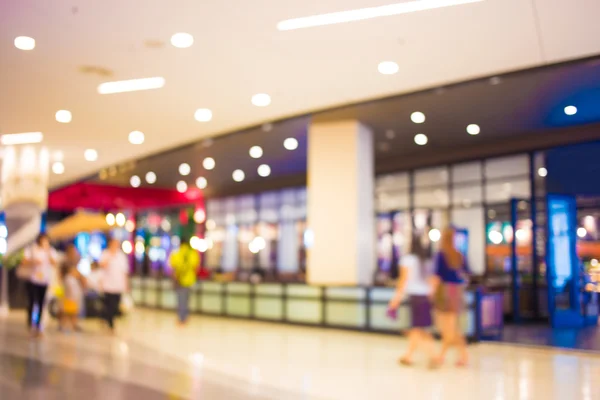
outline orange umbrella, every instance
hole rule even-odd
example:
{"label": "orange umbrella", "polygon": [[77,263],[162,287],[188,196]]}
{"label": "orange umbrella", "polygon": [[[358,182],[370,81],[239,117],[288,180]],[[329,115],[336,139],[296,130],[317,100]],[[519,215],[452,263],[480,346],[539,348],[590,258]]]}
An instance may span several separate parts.
{"label": "orange umbrella", "polygon": [[48,233],[49,237],[53,240],[58,240],[69,239],[83,232],[109,231],[111,228],[106,221],[104,214],[82,212],[78,212],[75,214],[66,218],[51,228]]}

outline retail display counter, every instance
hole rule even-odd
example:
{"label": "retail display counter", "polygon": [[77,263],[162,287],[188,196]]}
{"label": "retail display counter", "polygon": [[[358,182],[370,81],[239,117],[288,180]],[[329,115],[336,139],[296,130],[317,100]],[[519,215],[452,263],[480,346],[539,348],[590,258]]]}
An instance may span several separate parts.
{"label": "retail display counter", "polygon": [[[389,319],[386,315],[387,305],[394,293],[394,288],[374,287],[326,287],[297,284],[273,283],[254,284],[239,282],[222,283],[206,281],[199,282],[193,287],[190,305],[192,313],[285,323],[385,333],[397,333],[408,328],[410,324],[410,309],[405,303],[401,306],[396,320]],[[485,336],[484,328],[489,327],[502,329],[496,315],[491,315],[489,310],[494,310],[494,306],[489,303],[502,302],[502,299],[486,298],[477,288],[468,290],[465,294],[466,307],[461,319],[462,328],[471,341],[475,341]],[[134,277],[131,282],[133,299],[138,306],[175,311],[177,302],[172,281],[168,279],[144,278]],[[487,315],[482,319],[482,304]]]}

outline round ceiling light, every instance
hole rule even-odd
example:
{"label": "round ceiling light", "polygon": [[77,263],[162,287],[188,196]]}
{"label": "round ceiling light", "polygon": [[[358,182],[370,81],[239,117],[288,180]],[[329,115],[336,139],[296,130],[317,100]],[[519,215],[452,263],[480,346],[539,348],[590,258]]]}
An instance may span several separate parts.
{"label": "round ceiling light", "polygon": [[84,153],[84,156],[85,160],[92,162],[97,160],[98,158],[98,152],[94,149],[86,149]]}
{"label": "round ceiling light", "polygon": [[144,133],[140,131],[132,131],[131,133],[130,131],[128,138],[130,143],[133,144],[138,145],[144,143],[145,137]]}
{"label": "round ceiling light", "polygon": [[156,174],[154,172],[150,171],[146,173],[145,178],[147,183],[149,184],[153,184],[156,182],[157,178]]}
{"label": "round ceiling light", "polygon": [[420,133],[416,135],[415,134],[414,140],[416,144],[422,146],[427,144],[428,142],[428,137],[424,134]]}
{"label": "round ceiling light", "polygon": [[60,110],[56,112],[55,117],[57,122],[64,123],[70,123],[72,120],[72,115],[70,111],[66,110]]}
{"label": "round ceiling light", "polygon": [[271,98],[268,94],[262,93],[257,94],[253,95],[251,100],[252,104],[258,107],[265,107],[271,104]]}
{"label": "round ceiling light", "polygon": [[183,176],[186,176],[190,174],[191,173],[191,169],[190,165],[186,163],[181,163],[178,169],[179,173]]}
{"label": "round ceiling light", "polygon": [[417,111],[418,112],[413,112],[411,115],[411,121],[417,124],[420,124],[425,122],[426,118],[424,113]]}
{"label": "round ceiling light", "polygon": [[32,50],[34,49],[36,44],[35,39],[25,36],[19,36],[14,39],[14,44],[17,49],[28,51],[28,50]]}
{"label": "round ceiling light", "polygon": [[466,130],[469,135],[478,135],[480,132],[481,131],[479,125],[475,124],[471,124],[467,126]]}
{"label": "round ceiling light", "polygon": [[538,175],[541,177],[546,177],[548,174],[548,172],[546,168],[542,167],[538,169]]}
{"label": "round ceiling light", "polygon": [[194,115],[194,117],[197,121],[202,122],[208,122],[212,120],[213,115],[211,110],[206,108],[200,108],[202,109],[197,109]]}
{"label": "round ceiling light", "polygon": [[184,181],[178,181],[176,185],[176,188],[178,192],[182,193],[186,192],[188,187],[187,188],[187,183]]}
{"label": "round ceiling light", "polygon": [[207,179],[203,177],[198,177],[196,180],[196,186],[200,189],[205,189],[207,186]]}
{"label": "round ceiling light", "polygon": [[385,61],[378,64],[378,71],[382,74],[387,75],[391,75],[395,74],[399,71],[399,67],[398,64],[392,61]]}
{"label": "round ceiling light", "polygon": [[232,173],[232,177],[235,182],[242,182],[245,178],[245,174],[242,170],[238,169]]}
{"label": "round ceiling light", "polygon": [[291,151],[296,150],[298,147],[298,140],[294,138],[288,138],[284,140],[284,148]]}
{"label": "round ceiling light", "polygon": [[130,183],[132,187],[136,188],[140,186],[141,184],[141,180],[139,176],[135,175],[133,175],[130,179]]}
{"label": "round ceiling light", "polygon": [[180,32],[182,33],[177,33],[171,36],[171,43],[174,47],[181,48],[188,48],[192,46],[194,42],[194,38],[191,34]]}
{"label": "round ceiling light", "polygon": [[263,164],[258,167],[257,171],[260,177],[267,177],[271,174],[271,170],[270,166],[266,164]]}
{"label": "round ceiling light", "polygon": [[571,116],[576,114],[578,110],[576,106],[571,105],[564,108],[564,111],[566,115]]}
{"label": "round ceiling light", "polygon": [[215,168],[216,164],[215,160],[213,158],[209,157],[208,157],[203,160],[203,167],[207,170],[212,170]]}
{"label": "round ceiling light", "polygon": [[65,168],[63,163],[61,162],[56,162],[52,164],[52,172],[55,174],[60,175],[64,173],[65,172]]}
{"label": "round ceiling light", "polygon": [[251,157],[257,159],[262,157],[263,153],[263,149],[259,146],[254,146],[250,148],[249,153]]}

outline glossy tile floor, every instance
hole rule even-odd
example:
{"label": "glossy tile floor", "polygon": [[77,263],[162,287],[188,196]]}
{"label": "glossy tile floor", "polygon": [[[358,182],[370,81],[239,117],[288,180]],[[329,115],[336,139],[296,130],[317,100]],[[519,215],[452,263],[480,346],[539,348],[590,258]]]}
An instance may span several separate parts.
{"label": "glossy tile floor", "polygon": [[407,368],[396,366],[396,360],[406,344],[403,338],[205,317],[194,317],[189,326],[183,329],[174,326],[174,316],[170,313],[138,310],[119,324],[120,332],[116,338],[102,335],[98,321],[85,321],[86,333],[60,335],[50,323],[44,340],[30,341],[24,333],[23,314],[15,313],[6,320],[0,320],[0,400],[105,399],[207,399],[211,400],[264,399],[403,399],[486,400],[541,399],[600,400],[600,355],[497,344],[479,344],[471,347],[472,363],[467,369],[456,369],[450,365],[436,371],[428,371],[423,365]]}

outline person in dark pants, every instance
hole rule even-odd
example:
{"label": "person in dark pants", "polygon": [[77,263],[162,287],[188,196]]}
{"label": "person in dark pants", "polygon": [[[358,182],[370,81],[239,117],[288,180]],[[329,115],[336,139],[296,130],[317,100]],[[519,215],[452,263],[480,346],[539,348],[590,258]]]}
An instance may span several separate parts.
{"label": "person in dark pants", "polygon": [[184,326],[187,322],[189,315],[189,301],[191,289],[196,283],[198,268],[200,264],[200,259],[197,250],[191,247],[190,240],[186,237],[180,237],[180,248],[171,254],[170,259],[170,263],[173,270],[173,278],[178,301],[178,311],[179,325]]}
{"label": "person in dark pants", "polygon": [[127,257],[120,249],[120,242],[112,237],[109,241],[107,249],[102,253],[99,264],[103,270],[102,285],[104,296],[104,315],[111,333],[115,332],[114,320],[118,313],[122,294],[128,290],[128,283],[129,263]]}
{"label": "person in dark pants", "polygon": [[35,244],[28,248],[24,252],[24,264],[28,266],[30,273],[29,279],[27,283],[28,301],[27,324],[33,337],[41,337],[41,326],[47,289],[53,273],[53,269],[57,266],[58,258],[56,252],[50,245],[49,239],[46,234],[40,234],[36,240]]}

